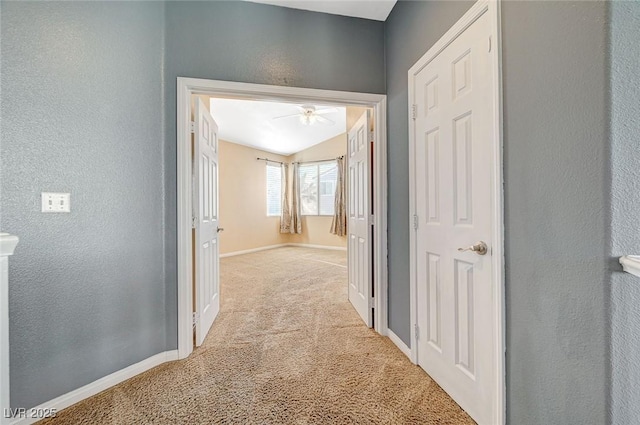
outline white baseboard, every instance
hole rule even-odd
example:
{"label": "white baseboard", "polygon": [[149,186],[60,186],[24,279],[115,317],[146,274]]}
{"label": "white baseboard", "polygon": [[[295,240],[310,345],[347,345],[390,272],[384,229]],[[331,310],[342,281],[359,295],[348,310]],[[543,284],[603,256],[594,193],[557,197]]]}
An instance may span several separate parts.
{"label": "white baseboard", "polygon": [[284,243],[284,244],[271,245],[267,246],[238,251],[231,252],[223,254],[220,255],[220,258],[224,258],[229,257],[246,254],[262,251],[267,250],[279,248],[288,246],[289,244]]}
{"label": "white baseboard", "polygon": [[[86,385],[33,408],[34,411],[40,409],[47,410],[56,409],[57,412],[92,396],[126,380],[166,362],[178,360],[178,350],[173,350],[160,353],[106,376]],[[42,418],[25,417],[14,420],[10,425],[23,425],[32,424],[42,419]],[[26,409],[28,413],[32,409]]]}
{"label": "white baseboard", "polygon": [[231,252],[220,255],[220,258],[224,258],[229,257],[247,254],[261,251],[268,250],[285,247],[299,247],[319,249],[346,251],[348,249],[345,247],[332,246],[320,245],[309,244],[295,243],[282,243],[284,244],[271,245],[260,247],[244,250]]}
{"label": "white baseboard", "polygon": [[288,243],[287,246],[300,247],[308,248],[321,249],[334,250],[343,251],[347,251],[346,247],[333,246],[321,245],[308,244],[296,243]]}
{"label": "white baseboard", "polygon": [[411,359],[411,351],[409,347],[390,329],[387,329],[387,335],[388,337],[400,350],[403,353],[410,359]]}

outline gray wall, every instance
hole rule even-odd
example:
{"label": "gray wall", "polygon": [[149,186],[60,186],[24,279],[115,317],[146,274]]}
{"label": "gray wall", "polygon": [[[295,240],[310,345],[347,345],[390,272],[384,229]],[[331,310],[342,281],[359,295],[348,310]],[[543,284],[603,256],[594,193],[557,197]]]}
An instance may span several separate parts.
{"label": "gray wall", "polygon": [[[608,346],[607,281],[608,256],[604,247],[608,201],[606,192],[608,173],[606,124],[608,116],[606,5],[600,2],[505,2],[503,6],[504,144],[507,310],[507,380],[508,422],[520,425],[606,423],[607,401]],[[470,6],[453,2],[428,3],[401,2],[396,5],[386,25],[387,73],[387,93],[389,97],[390,183],[390,326],[405,342],[409,342],[408,295],[408,224],[406,71]]]}
{"label": "gray wall", "polygon": [[611,268],[613,272],[611,290],[611,316],[612,407],[613,423],[617,425],[640,423],[640,278],[621,272],[617,262],[619,256],[640,253],[640,120],[640,49],[640,2],[631,2],[614,2],[611,7],[611,83],[612,111],[611,132],[612,136],[611,163],[612,174],[611,225]]}
{"label": "gray wall", "polygon": [[[119,3],[1,3],[1,113],[1,228],[22,237],[10,264],[12,406],[27,407],[41,403],[156,353],[176,347],[175,78],[181,76],[379,93],[386,91],[389,97],[389,128],[390,328],[409,343],[408,273],[407,70],[471,5],[467,2],[399,2],[386,24],[241,2]],[[639,206],[637,130],[628,123],[637,116],[638,85],[628,81],[637,71],[637,58],[626,53],[638,47],[624,39],[638,26],[638,12],[621,3],[613,6],[612,61],[607,54],[607,8],[603,3],[507,2],[503,8],[504,62],[507,285],[508,421],[517,425],[606,423],[609,359],[617,369],[613,374],[613,418],[620,424],[637,421],[640,338],[637,308],[640,294],[631,277],[621,274],[612,257],[638,250],[637,210]],[[71,191],[72,214],[44,215],[38,212],[40,191]],[[613,148],[608,147],[608,65],[613,75]],[[608,357],[609,331],[612,335],[612,356]],[[614,313],[609,318],[609,296]],[[608,284],[613,271],[612,293]]]}
{"label": "gray wall", "polygon": [[384,68],[384,24],[380,22],[283,8],[252,3],[235,1],[231,2],[183,2],[167,3],[166,12],[166,136],[165,157],[167,197],[166,238],[167,289],[167,334],[171,347],[177,346],[176,223],[176,78],[180,76],[288,86],[376,93],[385,93]]}
{"label": "gray wall", "polygon": [[608,164],[607,5],[601,2],[506,2],[503,9],[505,187],[507,346],[508,417],[511,423],[526,424],[560,423],[565,424],[606,423],[608,391],[608,258],[606,251]]}
{"label": "gray wall", "polygon": [[[1,228],[22,238],[10,265],[10,309],[12,406],[30,408],[159,352],[177,348],[176,273],[176,167],[175,78],[181,76],[377,93],[384,93],[384,23],[240,2],[110,2],[45,3],[1,2],[1,66],[2,70]],[[39,212],[40,191],[71,191],[72,214],[44,215]]]}
{"label": "gray wall", "polygon": [[[49,400],[166,349],[163,255],[163,182],[162,163],[164,102],[162,88],[164,12],[162,4],[145,2],[116,3],[62,2],[2,2],[1,28],[2,70],[1,124],[2,230],[19,235],[20,242],[10,262],[11,401],[13,407],[30,407]],[[71,192],[71,214],[40,214],[40,191]]]}
{"label": "gray wall", "polygon": [[409,242],[409,208],[408,133],[408,69],[473,5],[474,1],[400,1],[395,6],[385,24],[386,75],[388,110],[388,208],[389,310],[389,328],[410,346]]}

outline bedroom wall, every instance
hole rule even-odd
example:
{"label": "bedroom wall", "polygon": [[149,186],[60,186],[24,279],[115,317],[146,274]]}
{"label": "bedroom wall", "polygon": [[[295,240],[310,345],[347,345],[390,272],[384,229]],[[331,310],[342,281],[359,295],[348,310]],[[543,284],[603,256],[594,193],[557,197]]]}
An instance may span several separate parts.
{"label": "bedroom wall", "polygon": [[[303,234],[290,234],[288,242],[301,244],[318,245],[346,248],[347,244],[347,240],[346,236],[337,236],[329,232],[332,221],[332,216],[302,216]],[[339,156],[346,155],[347,145],[347,134],[345,133],[340,135],[292,155],[288,157],[288,162],[307,162],[335,158]]]}
{"label": "bedroom wall", "polygon": [[289,234],[280,234],[280,217],[267,217],[266,204],[266,161],[257,161],[257,157],[267,157],[276,161],[288,161],[287,157],[266,152],[226,141],[220,139],[219,146],[219,199],[220,203],[219,220],[219,226],[225,229],[220,235],[220,254],[273,245],[288,243]]}

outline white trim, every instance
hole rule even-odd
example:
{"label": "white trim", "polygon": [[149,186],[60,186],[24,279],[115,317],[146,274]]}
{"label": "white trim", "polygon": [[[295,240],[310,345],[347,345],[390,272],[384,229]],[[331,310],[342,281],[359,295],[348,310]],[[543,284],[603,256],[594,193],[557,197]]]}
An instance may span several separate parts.
{"label": "white trim", "polygon": [[[493,234],[492,258],[494,275],[493,280],[496,284],[493,302],[496,315],[494,325],[497,358],[495,360],[496,373],[495,382],[497,424],[505,424],[506,418],[505,322],[504,275],[504,207],[503,180],[503,125],[502,70],[501,7],[501,0],[479,0],[470,8],[468,12],[445,33],[411,68],[408,73],[408,103],[410,112],[415,101],[412,88],[415,82],[415,76],[454,40],[484,13],[488,13],[491,20],[492,53],[492,76],[495,89],[493,96],[494,105],[493,120],[494,131],[497,136],[493,148],[492,154],[494,165],[492,177],[493,209],[493,218],[492,222]],[[410,178],[410,269],[410,290],[411,362],[418,364],[417,343],[414,330],[417,323],[416,233],[413,227],[413,218],[416,210],[415,193],[416,189],[414,179]],[[409,175],[413,176],[416,172],[414,141],[415,141],[414,122],[409,115]]]}
{"label": "white trim", "polygon": [[284,243],[282,244],[270,245],[266,246],[249,249],[237,251],[221,254],[219,258],[224,258],[253,253],[256,252],[274,249],[289,246],[289,244]]}
{"label": "white trim", "polygon": [[375,124],[374,132],[376,157],[373,180],[376,191],[374,198],[376,213],[374,231],[374,267],[374,288],[376,295],[375,329],[382,335],[386,335],[387,323],[387,192],[387,172],[386,95],[255,84],[191,78],[177,77],[177,195],[178,295],[178,350],[180,358],[185,358],[193,351],[192,334],[192,290],[191,217],[191,156],[189,147],[190,139],[190,98],[192,94],[200,94],[216,96],[230,96],[252,100],[262,100],[366,106],[374,108]]}
{"label": "white trim", "polygon": [[244,250],[243,250],[226,253],[220,255],[220,258],[224,258],[247,254],[268,250],[286,247],[301,247],[306,248],[321,249],[342,251],[346,251],[348,249],[345,247],[321,245],[309,244],[297,243],[285,243],[281,244],[271,245]]}
{"label": "white trim", "polygon": [[[58,412],[70,406],[90,397],[159,365],[170,361],[174,361],[178,359],[178,354],[177,350],[173,350],[159,353],[139,362],[106,376],[84,386],[46,402],[32,409],[36,409],[49,410],[54,409]],[[39,418],[26,417],[14,420],[11,424],[16,425],[21,425],[32,424],[41,419]]]}
{"label": "white trim", "polygon": [[8,423],[4,416],[5,409],[10,409],[10,383],[9,334],[9,281],[8,277],[9,261],[9,256],[13,255],[15,249],[19,240],[16,236],[5,233],[0,233],[0,424]]}
{"label": "white trim", "polygon": [[640,276],[640,256],[636,255],[628,255],[620,257],[619,261],[623,268],[623,271],[632,274],[636,276]]}
{"label": "white trim", "polygon": [[387,337],[397,346],[400,351],[410,359],[411,357],[411,350],[394,332],[389,329],[387,329]]}
{"label": "white trim", "polygon": [[347,247],[332,246],[324,245],[309,244],[299,243],[289,243],[285,246],[296,247],[310,248],[317,249],[333,250],[338,251],[347,251]]}

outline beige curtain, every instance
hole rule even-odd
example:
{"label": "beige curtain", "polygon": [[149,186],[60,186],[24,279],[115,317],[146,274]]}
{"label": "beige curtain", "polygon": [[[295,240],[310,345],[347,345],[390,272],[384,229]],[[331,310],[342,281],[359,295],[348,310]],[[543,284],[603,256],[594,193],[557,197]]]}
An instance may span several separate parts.
{"label": "beige curtain", "polygon": [[291,194],[292,202],[290,226],[290,233],[295,234],[302,234],[301,210],[300,199],[300,190],[299,167],[298,163],[293,163],[292,182],[292,187]]}
{"label": "beige curtain", "polygon": [[291,229],[291,214],[289,204],[289,186],[288,165],[282,162],[281,167],[281,197],[282,201],[280,221],[280,233],[290,233]]}
{"label": "beige curtain", "polygon": [[346,209],[346,201],[345,162],[344,158],[337,158],[337,182],[335,195],[334,214],[331,226],[330,233],[340,236],[346,235],[347,220]]}

